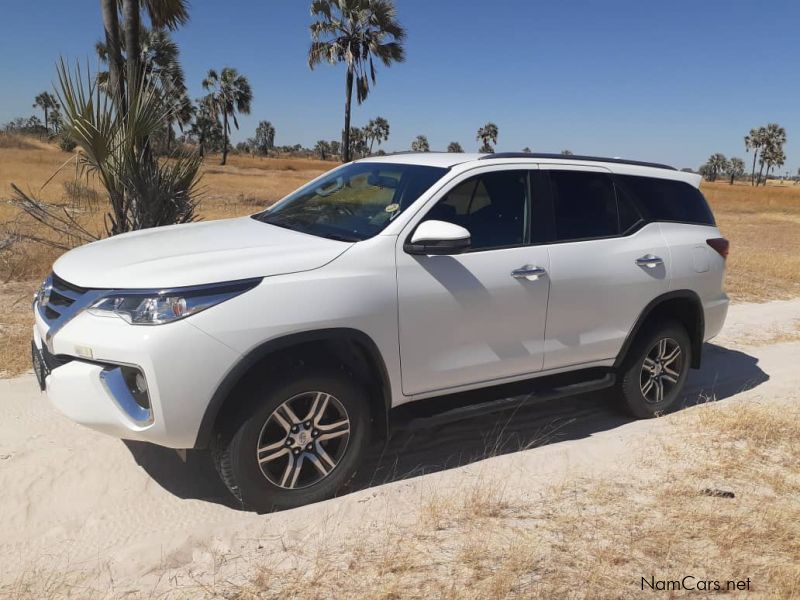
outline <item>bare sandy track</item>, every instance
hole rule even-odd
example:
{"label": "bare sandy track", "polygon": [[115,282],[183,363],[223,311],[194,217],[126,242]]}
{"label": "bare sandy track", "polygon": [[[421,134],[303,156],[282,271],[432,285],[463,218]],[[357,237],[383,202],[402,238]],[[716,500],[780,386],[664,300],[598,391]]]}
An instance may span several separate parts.
{"label": "bare sandy track", "polygon": [[[540,484],[564,480],[576,474],[624,468],[624,459],[644,436],[658,435],[661,421],[631,422],[612,408],[604,398],[592,395],[530,405],[517,411],[426,429],[408,430],[397,436],[383,453],[379,447],[360,476],[355,492],[331,501],[282,513],[260,516],[235,509],[202,453],[191,453],[184,465],[175,452],[139,443],[125,443],[75,425],[52,409],[30,375],[0,382],[0,588],[35,570],[91,572],[95,586],[115,593],[188,584],[194,576],[205,580],[222,571],[227,579],[242,574],[263,555],[278,556],[286,546],[312,540],[325,531],[332,543],[370,523],[379,524],[411,514],[430,491],[452,488],[487,474],[501,474],[513,494],[531,498]],[[703,397],[732,402],[739,398],[779,399],[793,393],[800,382],[798,327],[800,323],[800,300],[732,306],[724,334],[706,348],[703,370],[692,372],[684,404],[689,407]],[[484,460],[488,450],[498,455]]]}

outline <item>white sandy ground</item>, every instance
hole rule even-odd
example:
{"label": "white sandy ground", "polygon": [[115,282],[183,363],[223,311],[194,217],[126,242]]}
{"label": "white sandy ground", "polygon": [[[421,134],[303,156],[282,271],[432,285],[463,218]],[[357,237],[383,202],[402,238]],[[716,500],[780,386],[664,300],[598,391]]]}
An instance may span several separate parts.
{"label": "white sandy ground", "polygon": [[[90,572],[92,585],[113,595],[179,589],[200,581],[241,578],[266,555],[274,561],[287,548],[314,542],[323,532],[330,544],[369,527],[412,516],[428,494],[456,490],[481,477],[500,475],[507,486],[505,493],[522,498],[537,498],[537,487],[586,473],[613,473],[628,466],[627,458],[644,437],[663,433],[662,420],[632,422],[618,415],[599,397],[578,397],[521,409],[511,420],[507,414],[401,434],[382,455],[379,446],[357,485],[362,489],[331,501],[271,515],[258,515],[235,509],[202,454],[190,454],[186,464],[174,452],[142,444],[127,444],[71,423],[50,406],[31,375],[0,381],[0,588],[31,572]],[[798,326],[800,322],[800,300],[732,305],[724,333],[706,348],[703,370],[691,372],[685,404],[712,396],[725,402],[747,399],[776,402],[792,393],[800,382]],[[479,461],[488,448],[495,448],[500,455]]]}

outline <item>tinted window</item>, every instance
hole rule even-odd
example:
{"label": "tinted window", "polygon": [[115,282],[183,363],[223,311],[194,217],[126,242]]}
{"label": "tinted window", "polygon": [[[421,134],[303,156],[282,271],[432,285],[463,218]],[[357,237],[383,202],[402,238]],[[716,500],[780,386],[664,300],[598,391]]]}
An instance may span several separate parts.
{"label": "tinted window", "polygon": [[575,171],[560,171],[554,170],[549,172],[553,201],[555,229],[555,237],[558,241],[606,237],[618,235],[619,231],[616,197],[610,176],[603,173]]}
{"label": "tinted window", "polygon": [[701,192],[696,188],[685,182],[663,179],[635,176],[622,175],[617,177],[618,186],[626,193],[633,197],[641,208],[646,218],[651,221],[670,221],[710,225],[714,225],[714,218]]}
{"label": "tinted window", "polygon": [[349,164],[300,189],[276,204],[270,209],[253,217],[263,222],[319,236],[349,241],[359,241],[376,235],[432,185],[446,173],[446,169],[414,165],[364,162]]}
{"label": "tinted window", "polygon": [[623,235],[631,232],[638,228],[644,221],[634,201],[628,193],[619,186],[616,187],[619,218],[619,227],[620,231]]}
{"label": "tinted window", "polygon": [[426,215],[425,220],[439,220],[454,223],[464,227],[470,231],[472,249],[481,249],[524,244],[527,197],[526,171],[503,171],[486,174],[472,178],[456,186]]}

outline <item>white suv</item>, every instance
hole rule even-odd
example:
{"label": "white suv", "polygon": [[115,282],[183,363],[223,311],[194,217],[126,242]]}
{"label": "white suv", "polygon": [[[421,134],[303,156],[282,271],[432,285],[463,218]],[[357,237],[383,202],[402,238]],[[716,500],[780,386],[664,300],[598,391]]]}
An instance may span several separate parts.
{"label": "white suv", "polygon": [[387,436],[390,411],[402,404],[431,399],[428,405],[453,407],[454,393],[490,387],[495,398],[507,397],[512,390],[555,395],[613,387],[636,417],[650,417],[667,410],[679,399],[689,367],[699,368],[703,342],[720,332],[729,304],[722,285],[728,248],[698,187],[701,177],[660,165],[615,159],[554,155],[425,153],[369,158],[333,169],[261,213],[249,217],[159,228],[121,235],[72,250],[60,258],[34,299],[33,361],[41,385],[53,403],[72,420],[114,436],[177,448],[210,448],[224,482],[245,506],[261,511],[290,507],[332,496],[352,478],[370,439]]}

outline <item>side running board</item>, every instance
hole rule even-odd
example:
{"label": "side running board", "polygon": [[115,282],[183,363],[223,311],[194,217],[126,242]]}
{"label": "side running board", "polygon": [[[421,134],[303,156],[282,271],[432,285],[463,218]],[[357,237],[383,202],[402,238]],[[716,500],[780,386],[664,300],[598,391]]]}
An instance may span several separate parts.
{"label": "side running board", "polygon": [[390,432],[396,432],[406,430],[430,428],[445,424],[524,407],[564,397],[593,392],[613,387],[616,380],[614,373],[606,372],[594,378],[568,381],[562,377],[544,378],[540,381],[534,380],[475,391],[449,395],[410,403],[393,410],[390,419]]}

